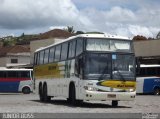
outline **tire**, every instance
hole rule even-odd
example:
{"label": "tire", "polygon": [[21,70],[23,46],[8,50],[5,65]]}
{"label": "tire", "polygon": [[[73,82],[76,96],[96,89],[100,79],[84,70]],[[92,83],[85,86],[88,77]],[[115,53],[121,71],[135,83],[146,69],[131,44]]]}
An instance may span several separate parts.
{"label": "tire", "polygon": [[50,95],[49,97],[48,94],[47,89],[47,85],[44,85],[43,90],[44,103],[45,102],[49,102],[51,99]]}
{"label": "tire", "polygon": [[118,101],[113,100],[112,103],[112,107],[117,107],[118,105]]}
{"label": "tire", "polygon": [[159,88],[155,88],[154,91],[154,95],[160,95],[160,89]]}
{"label": "tire", "polygon": [[39,86],[39,97],[41,102],[45,101],[44,100],[43,93],[43,88],[41,83]]}
{"label": "tire", "polygon": [[75,106],[76,104],[76,98],[75,87],[74,86],[70,88],[69,95],[69,101],[72,106]]}
{"label": "tire", "polygon": [[76,100],[76,104],[79,105],[83,104],[83,100]]}
{"label": "tire", "polygon": [[23,87],[22,92],[24,94],[30,94],[31,91],[29,87]]}

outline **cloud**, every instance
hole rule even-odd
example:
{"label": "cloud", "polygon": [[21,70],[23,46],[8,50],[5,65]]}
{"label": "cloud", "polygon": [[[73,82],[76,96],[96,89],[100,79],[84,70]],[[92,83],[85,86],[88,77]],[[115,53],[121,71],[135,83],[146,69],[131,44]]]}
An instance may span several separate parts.
{"label": "cloud", "polygon": [[88,16],[89,19],[90,17],[90,21],[93,21],[96,29],[99,29],[100,31],[107,32],[112,34],[116,34],[120,35],[129,36],[131,37],[135,35],[143,35],[147,37],[155,37],[155,33],[156,35],[160,29],[160,27],[159,20],[156,19],[160,19],[160,9],[155,8],[157,9],[144,8],[144,7],[135,11],[129,10],[131,9],[124,8],[117,6],[115,6],[108,10],[100,10],[93,8],[87,8],[82,10],[83,14],[83,15]]}
{"label": "cloud", "polygon": [[[77,23],[81,24],[85,24],[87,20],[85,17],[81,16],[79,16],[79,11],[77,10],[75,5],[69,0],[46,0],[48,1],[42,0],[3,0],[3,1],[0,5],[0,17],[1,15],[0,23],[0,27],[3,28],[9,29],[13,29],[30,28],[47,26],[54,25],[58,25],[77,24]],[[84,20],[85,18],[85,22]]]}
{"label": "cloud", "polygon": [[159,24],[160,15],[159,0],[153,0],[155,1],[147,0],[140,0],[142,1],[136,0],[131,2],[130,0],[101,0],[101,2],[98,0],[46,0],[4,0],[0,0],[0,34],[10,32],[9,34],[16,32],[21,33],[25,32],[30,33],[41,32],[47,30],[47,29],[60,28],[67,26],[74,26],[74,30],[91,31],[97,31],[126,36],[143,35],[149,37],[153,37],[157,34],[160,29],[160,22]]}

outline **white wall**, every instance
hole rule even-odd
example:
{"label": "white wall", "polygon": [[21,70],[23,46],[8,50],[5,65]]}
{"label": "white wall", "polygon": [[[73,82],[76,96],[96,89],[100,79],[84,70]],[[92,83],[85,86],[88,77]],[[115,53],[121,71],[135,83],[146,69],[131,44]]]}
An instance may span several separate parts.
{"label": "white wall", "polygon": [[140,56],[144,57],[153,56],[160,56],[160,40],[148,40],[144,41],[135,41],[134,44],[135,54],[137,57]]}
{"label": "white wall", "polygon": [[6,65],[6,57],[0,57],[0,67],[5,67]]}
{"label": "white wall", "polygon": [[[6,59],[6,66],[12,66],[21,65],[30,64],[30,53],[22,53],[21,56],[18,52],[18,54],[12,55],[8,55]],[[18,63],[11,63],[11,59],[17,59],[18,61]],[[22,54],[23,54],[23,55],[22,56]]]}

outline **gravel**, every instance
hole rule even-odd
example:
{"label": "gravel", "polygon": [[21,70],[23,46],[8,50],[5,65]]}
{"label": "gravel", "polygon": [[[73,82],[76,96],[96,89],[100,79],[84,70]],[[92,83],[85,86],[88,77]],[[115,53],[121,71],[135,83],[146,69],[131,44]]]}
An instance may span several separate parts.
{"label": "gravel", "polygon": [[102,101],[94,102],[88,101],[74,107],[69,105],[65,99],[61,98],[53,98],[51,102],[47,103],[43,103],[39,101],[39,99],[38,95],[33,93],[31,94],[11,93],[0,93],[0,113],[5,113],[9,112],[18,113],[160,113],[160,96],[148,95],[138,95],[136,96],[136,100],[133,102],[119,102],[119,106],[117,107],[112,107],[110,101]]}

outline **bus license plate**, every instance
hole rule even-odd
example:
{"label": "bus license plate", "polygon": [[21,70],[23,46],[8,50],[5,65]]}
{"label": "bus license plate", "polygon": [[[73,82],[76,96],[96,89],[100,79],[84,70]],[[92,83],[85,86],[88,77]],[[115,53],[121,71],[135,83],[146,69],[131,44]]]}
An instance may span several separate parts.
{"label": "bus license plate", "polygon": [[116,94],[108,94],[108,98],[116,98]]}

